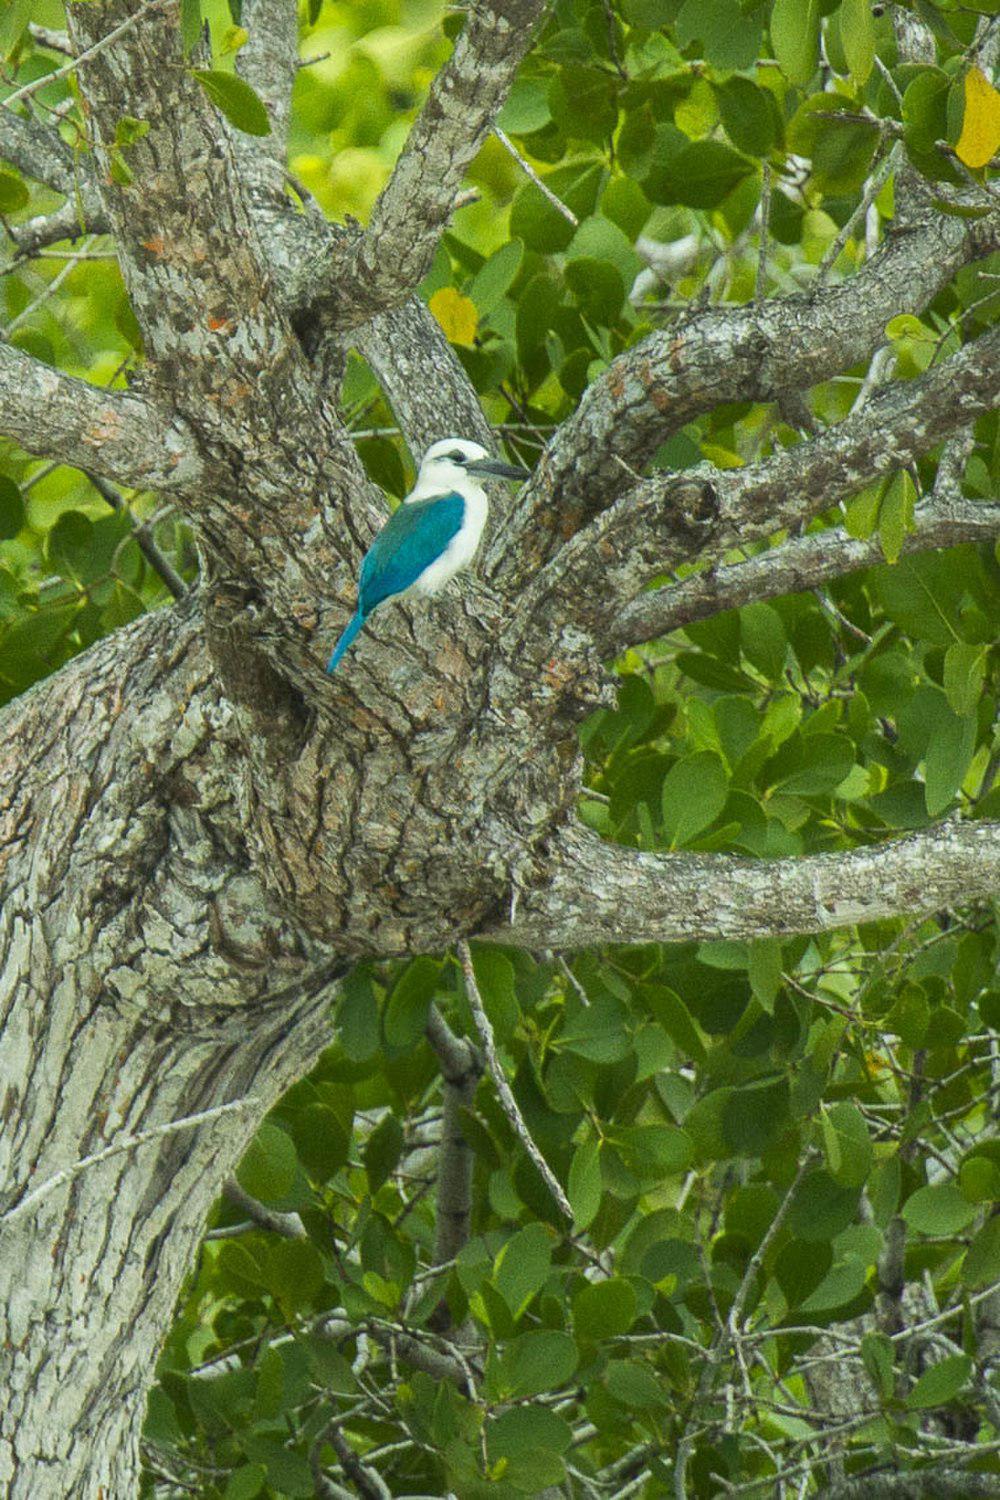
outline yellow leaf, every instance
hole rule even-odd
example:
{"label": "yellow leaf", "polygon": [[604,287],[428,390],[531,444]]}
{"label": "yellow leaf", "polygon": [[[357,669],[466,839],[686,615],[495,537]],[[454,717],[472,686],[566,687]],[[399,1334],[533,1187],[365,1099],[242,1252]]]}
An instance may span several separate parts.
{"label": "yellow leaf", "polygon": [[955,149],[960,160],[971,169],[985,166],[1000,149],[1000,94],[977,66],[968,71],[964,81],[964,114],[961,134]]}
{"label": "yellow leaf", "polygon": [[478,323],[476,308],[472,301],[453,287],[444,287],[435,292],[429,300],[429,308],[450,342],[467,346],[473,345]]}

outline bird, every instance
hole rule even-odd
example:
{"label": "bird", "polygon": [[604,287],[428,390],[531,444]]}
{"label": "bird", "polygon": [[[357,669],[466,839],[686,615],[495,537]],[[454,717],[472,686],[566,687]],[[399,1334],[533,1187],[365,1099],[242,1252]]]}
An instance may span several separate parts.
{"label": "bird", "polygon": [[445,438],[430,445],[423,458],[414,488],[386,521],[362,560],[356,611],[333,649],[326,670],[332,674],[373,610],[388,599],[436,592],[475,557],[488,514],[488,499],[478,477],[493,476],[514,480],[529,479],[529,471],[493,458],[480,443],[459,438]]}

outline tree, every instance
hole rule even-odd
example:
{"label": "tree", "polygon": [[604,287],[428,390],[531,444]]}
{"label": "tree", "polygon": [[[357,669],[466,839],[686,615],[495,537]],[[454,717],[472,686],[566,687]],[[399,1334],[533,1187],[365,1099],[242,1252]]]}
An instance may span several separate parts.
{"label": "tree", "polygon": [[[868,0],[490,0],[440,16],[403,5],[243,0],[241,15],[178,0],[73,0],[14,0],[2,22],[9,91],[0,114],[7,326],[0,352],[0,681],[5,685],[1,965],[0,1480],[8,1496],[455,1494],[995,1494],[1000,1492],[997,985],[996,601],[998,328],[997,25],[982,0],[871,6]],[[538,460],[521,493],[497,492],[478,573],[433,602],[382,609],[335,680],[322,664],[353,606],[357,561],[425,444],[451,432]]]}

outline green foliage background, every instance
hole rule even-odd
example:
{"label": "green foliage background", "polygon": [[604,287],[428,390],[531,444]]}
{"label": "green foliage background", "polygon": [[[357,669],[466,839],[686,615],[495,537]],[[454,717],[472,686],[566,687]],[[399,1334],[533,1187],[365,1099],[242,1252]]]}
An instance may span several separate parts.
{"label": "green foliage background", "polygon": [[[422,1031],[432,1002],[459,1032],[474,1033],[459,967],[448,955],[356,972],[345,987],[330,1051],[270,1115],[239,1171],[241,1186],[268,1206],[300,1214],[307,1238],[283,1239],[221,1201],[162,1358],[147,1425],[147,1492],[238,1499],[311,1496],[335,1461],[331,1424],[395,1494],[479,1496],[672,1494],[678,1443],[691,1440],[687,1494],[772,1494],[779,1471],[815,1494],[835,1435],[849,1472],[946,1460],[1000,1474],[998,1404],[971,1316],[1000,1281],[996,913],[980,908],[961,915],[863,925],[823,937],[601,950],[571,959],[479,947],[476,970],[520,1108],[575,1210],[570,1233],[484,1080],[463,1122],[475,1156],[473,1235],[452,1265],[433,1269],[435,1141],[440,1132],[441,1077]],[[937,41],[934,67],[899,62],[887,9],[857,0],[557,0],[499,123],[579,222],[574,228],[492,137],[469,172],[476,199],[457,211],[423,288],[511,449],[529,460],[613,356],[699,299],[745,303],[755,292],[762,169],[773,175],[765,288],[771,297],[807,287],[897,134],[916,169],[947,190],[970,176],[934,143],[959,139],[969,50],[987,0],[913,0]],[[881,537],[886,563],[813,592],[757,603],[690,626],[618,662],[618,703],[583,726],[588,785],[579,813],[601,835],[645,850],[698,849],[777,857],[863,845],[950,815],[997,816],[997,555],[985,546],[898,559],[917,490],[933,483],[935,457],[814,523]],[[189,531],[150,494],[114,512],[86,477],[0,442],[0,694],[9,699],[104,633],[170,598],[134,541],[140,523],[189,581],[197,564]],[[296,88],[290,171],[330,216],[367,215],[462,16],[428,0],[321,1],[303,20],[303,67]],[[143,354],[108,241],[87,238],[24,264],[8,244],[0,305],[10,342],[95,383],[124,384]],[[963,271],[923,314],[890,324],[891,373],[904,380],[946,356],[996,318],[998,257]],[[657,466],[742,465],[801,438],[775,406],[723,406],[669,439]],[[369,472],[391,495],[403,495],[413,470],[371,372],[352,355],[344,400]],[[58,0],[14,3],[1,25],[9,78],[21,84],[54,66],[23,29],[28,20],[61,25]],[[866,1394],[850,1416],[826,1413],[809,1383],[826,1329]],[[687,271],[633,303],[640,236],[664,242],[697,237]],[[59,198],[0,167],[0,211],[15,229]],[[964,486],[971,498],[996,493],[998,423],[980,420]],[[61,79],[32,101],[82,153],[87,146],[71,80]],[[848,413],[867,371],[857,367],[813,389],[808,406],[824,425]],[[437,1378],[386,1338],[406,1328],[425,1350],[467,1362],[465,1379]],[[876,1298],[887,1238],[905,1241],[904,1290],[892,1311]],[[208,6],[218,69],[232,69],[236,17]],[[736,1296],[751,1327],[737,1363],[723,1331]],[[849,277],[866,257],[863,223],[831,269]],[[883,230],[893,223],[893,182],[875,200]],[[930,1345],[910,1328],[949,1308]],[[786,1218],[758,1252],[794,1182]]]}

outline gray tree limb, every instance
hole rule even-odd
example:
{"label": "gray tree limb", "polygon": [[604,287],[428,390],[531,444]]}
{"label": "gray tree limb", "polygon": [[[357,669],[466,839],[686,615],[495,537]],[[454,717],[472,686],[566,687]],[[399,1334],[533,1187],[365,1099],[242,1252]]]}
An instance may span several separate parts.
{"label": "gray tree limb", "polygon": [[822,1500],[981,1500],[1000,1496],[1000,1477],[945,1465],[939,1467],[931,1465],[909,1473],[883,1472],[869,1472],[833,1484],[821,1491]]}
{"label": "gray tree limb", "polygon": [[[613,642],[635,644],[658,637],[691,622],[755,601],[810,589],[836,578],[884,562],[884,553],[877,535],[861,541],[839,527],[792,538],[743,562],[708,569],[666,587],[640,595],[618,615],[613,631]],[[903,556],[967,542],[984,542],[1000,536],[1000,504],[963,500],[947,505],[932,500],[915,511],[914,528],[903,541]]]}
{"label": "gray tree limb", "polygon": [[100,388],[56,370],[11,345],[0,343],[0,430],[28,451],[83,469],[92,469],[119,483],[135,488],[155,488],[174,493],[201,481],[203,461],[187,424],[136,392]]}
{"label": "gray tree limb", "polygon": [[866,405],[814,438],[744,467],[719,472],[705,465],[678,475],[662,473],[640,482],[574,536],[524,591],[518,605],[519,614],[537,616],[544,600],[544,620],[553,611],[582,625],[616,650],[639,637],[626,635],[622,624],[627,615],[632,630],[636,612],[650,607],[644,597],[623,613],[620,601],[634,597],[651,576],[697,557],[719,558],[731,547],[768,537],[783,528],[799,526],[862,487],[909,464],[977,416],[992,409],[1000,397],[1000,330],[994,329],[915,380],[886,385]]}
{"label": "gray tree limb", "polygon": [[468,165],[484,142],[532,39],[533,29],[546,0],[484,0],[468,9],[466,25],[457,40],[451,58],[438,73],[389,180],[374,207],[368,227],[360,236],[333,242],[325,259],[306,267],[300,282],[300,297],[312,301],[317,287],[325,288],[320,297],[333,299],[333,318],[340,328],[354,325],[403,301],[417,287],[429,268],[439,237],[451,214]]}
{"label": "gray tree limb", "polygon": [[677,942],[714,937],[752,939],[764,936],[823,931],[906,912],[912,915],[992,897],[1000,887],[1000,827],[994,823],[949,823],[877,845],[836,853],[764,861],[727,855],[653,854],[606,843],[582,828],[568,826],[550,842],[544,879],[523,896],[513,920],[495,924],[487,935],[531,948],[576,948],[604,943]]}
{"label": "gray tree limb", "polygon": [[799,391],[855,363],[868,360],[884,339],[885,322],[901,311],[919,312],[964,264],[1000,245],[1000,213],[971,224],[924,208],[925,220],[889,237],[875,256],[849,279],[816,292],[737,307],[725,306],[698,311],[625,352],[586,390],[575,413],[560,426],[519,500],[515,518],[486,560],[485,575],[517,589],[595,513],[608,507],[629,484],[629,473],[642,468],[665,439],[695,417],[726,401],[773,401],[787,391]]}

